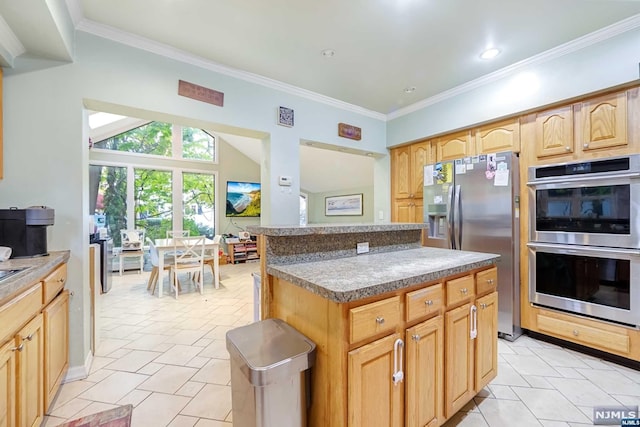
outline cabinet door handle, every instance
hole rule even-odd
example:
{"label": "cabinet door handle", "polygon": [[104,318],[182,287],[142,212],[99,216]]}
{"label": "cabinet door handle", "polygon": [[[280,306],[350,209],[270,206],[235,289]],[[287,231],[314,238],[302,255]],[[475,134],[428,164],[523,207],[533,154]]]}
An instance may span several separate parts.
{"label": "cabinet door handle", "polygon": [[584,143],[583,146],[583,148],[587,149],[588,147],[589,149],[589,144],[588,143]]}
{"label": "cabinet door handle", "polygon": [[384,324],[385,321],[383,317],[376,317],[375,321],[380,325]]}
{"label": "cabinet door handle", "polygon": [[27,336],[26,337],[22,337],[23,340],[31,341],[33,338],[33,333],[32,333]]}
{"label": "cabinet door handle", "polygon": [[403,351],[404,343],[401,339],[397,339],[394,344],[394,372],[392,378],[394,385],[396,385],[400,382],[402,382],[404,377],[403,370]]}
{"label": "cabinet door handle", "polygon": [[573,330],[573,335],[576,336],[580,335],[579,334],[579,331],[576,329]]}
{"label": "cabinet door handle", "polygon": [[567,152],[571,151],[571,147],[567,146],[565,147],[565,151],[567,151]]}
{"label": "cabinet door handle", "polygon": [[419,341],[421,337],[420,336],[419,334],[414,334],[413,336],[412,334],[412,339],[417,342],[418,341]]}
{"label": "cabinet door handle", "polygon": [[473,304],[470,309],[470,338],[474,340],[477,336],[477,307]]}
{"label": "cabinet door handle", "polygon": [[429,306],[433,305],[433,301],[431,300],[426,300],[425,303],[425,305]]}
{"label": "cabinet door handle", "polygon": [[14,352],[16,351],[20,351],[20,352],[22,351],[24,347],[24,343],[21,343],[19,346],[10,348],[10,350]]}
{"label": "cabinet door handle", "polygon": [[481,303],[480,306],[483,310],[487,308],[487,304],[485,303]]}

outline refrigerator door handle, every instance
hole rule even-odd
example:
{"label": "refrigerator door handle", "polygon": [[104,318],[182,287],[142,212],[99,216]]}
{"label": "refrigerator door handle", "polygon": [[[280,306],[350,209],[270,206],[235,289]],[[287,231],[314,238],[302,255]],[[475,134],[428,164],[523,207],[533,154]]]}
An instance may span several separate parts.
{"label": "refrigerator door handle", "polygon": [[463,223],[463,211],[462,207],[461,186],[457,184],[456,188],[456,192],[457,214],[458,220],[457,231],[458,235],[457,246],[458,249],[462,250]]}
{"label": "refrigerator door handle", "polygon": [[449,186],[448,190],[447,201],[447,210],[448,214],[447,223],[447,229],[449,240],[449,249],[456,249],[455,245],[454,218],[454,205],[453,201],[454,191],[454,186]]}

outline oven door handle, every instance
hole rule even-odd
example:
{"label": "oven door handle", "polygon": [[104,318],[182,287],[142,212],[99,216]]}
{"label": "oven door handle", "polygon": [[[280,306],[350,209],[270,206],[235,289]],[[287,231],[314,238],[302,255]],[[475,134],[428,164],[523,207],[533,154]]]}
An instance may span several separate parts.
{"label": "oven door handle", "polygon": [[533,187],[550,184],[584,183],[587,182],[595,182],[601,185],[605,181],[609,181],[621,179],[640,179],[640,172],[631,172],[629,173],[625,173],[603,176],[592,176],[594,175],[573,177],[569,176],[560,178],[555,176],[553,179],[544,179],[531,181],[527,182],[527,186]]}
{"label": "oven door handle", "polygon": [[534,249],[546,249],[553,252],[571,254],[584,254],[608,256],[613,255],[621,256],[622,255],[640,257],[640,249],[619,248],[592,246],[555,244],[534,242],[528,242],[527,247]]}

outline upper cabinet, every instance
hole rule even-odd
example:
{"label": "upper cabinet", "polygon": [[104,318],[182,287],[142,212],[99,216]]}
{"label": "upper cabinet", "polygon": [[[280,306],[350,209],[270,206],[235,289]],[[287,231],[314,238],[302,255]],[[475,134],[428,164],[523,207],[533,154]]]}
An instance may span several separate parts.
{"label": "upper cabinet", "polygon": [[507,151],[520,152],[520,126],[519,119],[515,118],[483,126],[474,131],[475,143],[475,149],[477,154],[493,153]]}
{"label": "upper cabinet", "polygon": [[576,105],[576,141],[580,148],[584,151],[622,146],[627,145],[627,92],[610,94],[586,101]]}
{"label": "upper cabinet", "polygon": [[473,155],[475,154],[471,140],[471,132],[467,130],[465,131],[459,132],[441,137],[436,140],[437,154],[437,161],[452,160]]}
{"label": "upper cabinet", "polygon": [[531,164],[571,161],[609,156],[629,154],[637,150],[639,141],[638,134],[639,113],[638,102],[638,87],[627,90],[603,95],[573,104],[533,114],[528,117],[524,126],[533,126],[533,130],[523,132],[523,143],[532,146]]}
{"label": "upper cabinet", "polygon": [[535,151],[538,158],[552,156],[572,154],[574,150],[573,130],[574,126],[573,117],[573,110],[572,105],[536,114],[535,119]]}

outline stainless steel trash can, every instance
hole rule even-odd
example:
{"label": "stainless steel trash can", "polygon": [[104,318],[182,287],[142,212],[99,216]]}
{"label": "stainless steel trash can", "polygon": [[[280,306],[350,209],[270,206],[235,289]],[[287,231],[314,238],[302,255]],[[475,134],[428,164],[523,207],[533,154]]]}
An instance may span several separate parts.
{"label": "stainless steel trash can", "polygon": [[310,403],[310,370],[314,363],[316,347],[314,343],[287,323],[279,319],[267,319],[228,331],[226,335],[226,346],[230,354],[233,422],[234,427],[305,427],[307,423],[307,410]]}

